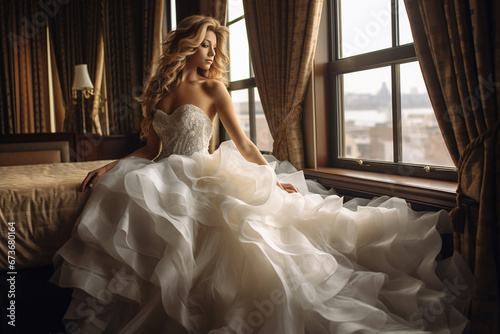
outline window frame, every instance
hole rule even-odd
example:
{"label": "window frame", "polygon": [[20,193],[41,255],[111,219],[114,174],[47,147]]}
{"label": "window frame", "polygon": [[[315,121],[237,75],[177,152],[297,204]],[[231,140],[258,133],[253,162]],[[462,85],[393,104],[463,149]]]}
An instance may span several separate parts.
{"label": "window frame", "polygon": [[[329,90],[328,104],[331,111],[327,114],[328,122],[334,130],[328,132],[328,165],[331,167],[405,176],[412,176],[424,178],[452,181],[457,181],[457,173],[455,168],[425,164],[418,164],[401,162],[402,150],[401,99],[400,65],[418,60],[413,43],[399,45],[399,5],[398,0],[391,0],[391,15],[392,47],[343,58],[340,57],[342,32],[341,28],[340,0],[328,0],[329,50],[327,72]],[[343,78],[344,74],[383,67],[390,66],[391,70],[392,127],[393,139],[393,161],[383,161],[347,158],[341,157],[344,133]]]}
{"label": "window frame", "polygon": [[[247,89],[249,108],[249,114],[250,138],[255,145],[257,143],[256,132],[255,102],[255,96],[253,88],[256,88],[256,82],[254,76],[253,70],[251,64],[251,59],[250,52],[248,55],[250,67],[249,70],[250,78],[234,81],[229,82],[228,90],[229,92]],[[239,16],[232,20],[227,22],[226,27],[229,29],[231,25],[232,25],[242,20],[245,20],[245,14]],[[224,131],[226,140],[229,139],[226,131]],[[228,38],[228,49],[230,49],[230,42]],[[229,74],[231,70],[229,62],[228,67]]]}
{"label": "window frame", "polygon": [[[233,81],[228,82],[228,90],[230,93],[233,91],[247,90],[248,97],[249,119],[249,130],[250,140],[257,146],[257,125],[256,110],[255,91],[257,88],[256,80],[255,79],[252,64],[251,54],[248,52],[249,64],[249,73],[250,77],[249,78]],[[230,25],[234,24],[242,20],[245,20],[245,16],[244,14],[226,23],[226,27],[230,29]],[[221,138],[230,139],[228,135],[223,126],[221,126]],[[258,149],[264,154],[270,154],[271,152]],[[228,51],[230,48],[230,42],[228,38]],[[230,73],[231,69],[228,63],[228,72]]]}

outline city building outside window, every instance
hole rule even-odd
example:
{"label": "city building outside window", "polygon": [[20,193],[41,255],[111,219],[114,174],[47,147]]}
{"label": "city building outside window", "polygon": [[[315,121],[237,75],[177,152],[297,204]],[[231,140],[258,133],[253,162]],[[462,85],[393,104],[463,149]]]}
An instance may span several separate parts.
{"label": "city building outside window", "polygon": [[331,43],[329,68],[332,96],[330,105],[331,119],[335,130],[329,139],[332,144],[331,165],[342,168],[349,168],[387,172],[409,176],[420,176],[444,179],[452,179],[456,177],[456,172],[437,123],[425,86],[415,52],[410,28],[403,0],[330,0]]}

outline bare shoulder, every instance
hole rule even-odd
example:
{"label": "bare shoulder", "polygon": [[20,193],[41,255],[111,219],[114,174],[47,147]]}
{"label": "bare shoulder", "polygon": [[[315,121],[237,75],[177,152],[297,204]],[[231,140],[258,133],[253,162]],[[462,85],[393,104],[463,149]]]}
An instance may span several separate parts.
{"label": "bare shoulder", "polygon": [[212,79],[208,79],[203,81],[203,89],[207,95],[211,100],[212,107],[211,108],[212,112],[217,113],[223,112],[227,111],[227,109],[232,107],[231,98],[227,89],[225,85],[221,82],[217,80]]}
{"label": "bare shoulder", "polygon": [[217,80],[213,79],[207,79],[203,81],[202,86],[205,91],[209,94],[214,94],[227,93],[227,89],[225,85],[221,82]]}

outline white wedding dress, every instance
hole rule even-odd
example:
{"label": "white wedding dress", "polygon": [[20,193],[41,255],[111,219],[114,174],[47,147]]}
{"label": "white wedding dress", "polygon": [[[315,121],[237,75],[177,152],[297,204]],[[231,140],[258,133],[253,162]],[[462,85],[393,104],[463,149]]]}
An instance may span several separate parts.
{"label": "white wedding dress", "polygon": [[[471,276],[459,255],[436,263],[442,243],[436,226],[446,226],[446,213],[420,213],[412,211],[403,200],[396,198],[380,198],[369,201],[357,199],[343,205],[343,199],[325,190],[296,171],[287,163],[271,159],[271,166],[259,166],[244,159],[231,141],[224,142],[214,154],[207,153],[213,125],[207,115],[195,105],[182,105],[169,115],[157,109],[152,125],[162,140],[162,152],[155,161],[132,157],[123,160],[113,169],[100,178],[75,226],[73,236],[55,255],[56,272],[51,280],[60,286],[74,288],[73,299],[65,315],[66,328],[77,333],[352,333],[407,333],[411,332],[460,333],[469,325],[462,313],[467,312]],[[278,179],[294,183],[301,193],[289,194],[275,186]]]}

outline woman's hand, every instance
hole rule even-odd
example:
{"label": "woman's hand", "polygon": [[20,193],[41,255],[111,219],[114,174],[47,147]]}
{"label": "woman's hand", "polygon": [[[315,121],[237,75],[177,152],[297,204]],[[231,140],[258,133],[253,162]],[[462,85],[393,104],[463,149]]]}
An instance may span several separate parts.
{"label": "woman's hand", "polygon": [[114,162],[89,172],[83,181],[80,187],[80,191],[85,191],[86,187],[91,188],[93,187],[100,177],[108,171],[112,169],[118,162],[117,160],[116,162]]}
{"label": "woman's hand", "polygon": [[[128,157],[135,156],[140,158],[144,158],[150,160],[154,159],[160,152],[161,148],[161,141],[152,124],[152,122],[149,126],[148,138],[146,145],[138,149],[132,153],[123,158],[124,159]],[[89,172],[83,181],[80,187],[80,191],[85,191],[86,188],[92,188],[101,176],[116,166],[120,160],[117,160],[102,167]]]}
{"label": "woman's hand", "polygon": [[279,187],[284,190],[288,192],[289,193],[297,193],[298,191],[293,184],[287,183],[283,183],[277,182],[278,187]]}

